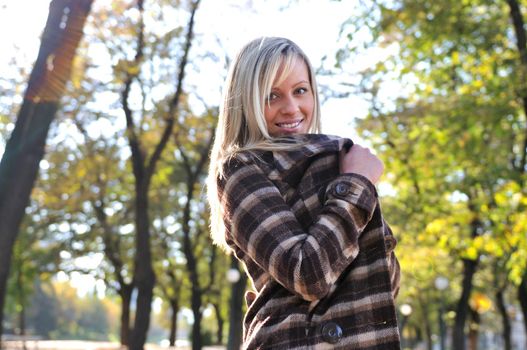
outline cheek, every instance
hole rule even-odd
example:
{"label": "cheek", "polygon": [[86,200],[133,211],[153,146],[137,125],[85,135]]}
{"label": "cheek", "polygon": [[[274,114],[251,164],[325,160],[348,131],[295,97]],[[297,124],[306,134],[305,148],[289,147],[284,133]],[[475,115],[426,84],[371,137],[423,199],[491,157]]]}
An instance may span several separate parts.
{"label": "cheek", "polygon": [[314,105],[315,107],[314,99],[310,98],[312,99],[308,99],[304,105],[304,113],[310,117],[311,118],[312,118],[314,111]]}
{"label": "cheek", "polygon": [[264,109],[264,116],[267,124],[272,123],[276,113],[275,108],[272,106],[266,106]]}

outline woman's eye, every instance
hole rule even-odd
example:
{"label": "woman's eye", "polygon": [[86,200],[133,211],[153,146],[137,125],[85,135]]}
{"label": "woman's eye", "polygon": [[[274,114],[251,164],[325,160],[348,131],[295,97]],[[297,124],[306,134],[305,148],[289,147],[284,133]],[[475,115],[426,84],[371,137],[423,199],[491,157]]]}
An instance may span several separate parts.
{"label": "woman's eye", "polygon": [[270,93],[267,99],[268,101],[272,101],[276,99],[277,97],[278,99],[278,95],[275,93]]}
{"label": "woman's eye", "polygon": [[295,91],[299,94],[304,94],[309,91],[308,90],[308,89],[304,87],[300,87],[302,88],[299,88]]}

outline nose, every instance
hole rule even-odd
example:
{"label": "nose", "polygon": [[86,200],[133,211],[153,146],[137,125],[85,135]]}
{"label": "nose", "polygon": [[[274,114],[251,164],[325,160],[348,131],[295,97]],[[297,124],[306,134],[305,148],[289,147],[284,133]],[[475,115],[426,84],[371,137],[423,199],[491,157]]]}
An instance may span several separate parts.
{"label": "nose", "polygon": [[287,96],[283,98],[282,103],[280,110],[281,113],[287,115],[293,115],[297,113],[298,109],[298,105],[295,100],[293,96]]}

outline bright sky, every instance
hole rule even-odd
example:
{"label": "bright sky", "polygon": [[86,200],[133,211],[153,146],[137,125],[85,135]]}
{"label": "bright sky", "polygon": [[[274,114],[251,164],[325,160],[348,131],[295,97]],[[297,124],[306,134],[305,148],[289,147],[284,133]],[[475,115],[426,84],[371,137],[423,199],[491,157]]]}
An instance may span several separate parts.
{"label": "bright sky", "polygon": [[[262,36],[281,36],[289,38],[296,42],[306,53],[315,67],[319,66],[323,55],[335,53],[338,43],[338,35],[341,25],[353,11],[352,1],[292,0],[287,7],[288,1],[280,0],[248,0],[244,1],[228,0],[221,1],[213,0],[204,0],[199,11],[202,21],[198,23],[197,30],[213,32],[220,36],[226,44],[226,49],[233,54],[243,45],[252,39]],[[322,126],[325,133],[338,135],[358,139],[351,125],[354,118],[364,115],[367,107],[363,101],[358,101],[355,97],[346,99],[334,99],[329,101],[322,106]],[[244,7],[245,3],[253,6],[249,11]],[[205,22],[206,30],[202,27]]]}
{"label": "bright sky", "polygon": [[[319,65],[322,57],[326,54],[335,52],[340,26],[352,12],[353,6],[350,1],[329,1],[313,0],[291,1],[289,6],[284,5],[288,1],[280,0],[202,0],[197,17],[196,31],[203,33],[213,33],[221,38],[227,52],[232,55],[247,41],[260,36],[282,36],[290,38],[301,46],[308,55],[315,66]],[[46,21],[50,0],[0,0],[0,33],[10,33],[0,40],[0,66],[7,67],[15,46],[21,49],[22,54],[17,57],[17,65],[31,67],[37,56],[39,44],[39,38]],[[322,106],[322,123],[324,132],[357,139],[351,124],[354,118],[363,116],[367,107],[364,102],[357,98],[351,97],[347,99],[332,99]],[[9,73],[2,69],[2,75],[16,74],[15,69]],[[95,4],[99,2],[106,2],[110,0],[95,0]],[[362,65],[370,59],[364,57]]]}
{"label": "bright sky", "polygon": [[[338,1],[306,0],[291,1],[288,7],[285,0],[202,0],[196,22],[196,32],[213,33],[222,39],[226,50],[232,55],[247,41],[260,36],[282,36],[290,38],[301,46],[311,59],[315,67],[319,65],[323,55],[335,52],[340,26],[353,11],[353,1]],[[32,67],[38,52],[40,35],[44,27],[48,12],[49,0],[0,0],[0,32],[4,34],[0,44],[0,67],[8,67],[15,46],[21,49],[21,55],[16,57],[16,66]],[[358,140],[352,126],[353,120],[364,115],[367,107],[365,101],[351,97],[346,99],[331,100],[322,106],[322,124],[324,133],[339,135]],[[73,284],[82,289],[86,284],[81,274],[70,276]],[[372,58],[364,56],[353,64],[359,67],[372,63]],[[0,69],[1,78],[7,78],[9,74],[17,74],[15,69]],[[103,293],[103,286],[96,285],[96,290]],[[90,281],[92,289],[95,281]],[[104,2],[110,0],[94,0]]]}

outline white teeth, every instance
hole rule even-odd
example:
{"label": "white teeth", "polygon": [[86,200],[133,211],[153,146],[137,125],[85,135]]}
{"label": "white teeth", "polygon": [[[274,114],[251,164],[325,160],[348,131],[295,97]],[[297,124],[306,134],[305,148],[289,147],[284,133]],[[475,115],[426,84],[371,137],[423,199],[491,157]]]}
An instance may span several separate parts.
{"label": "white teeth", "polygon": [[298,126],[299,126],[302,121],[301,119],[300,121],[292,123],[277,123],[278,126],[284,128],[294,128]]}

